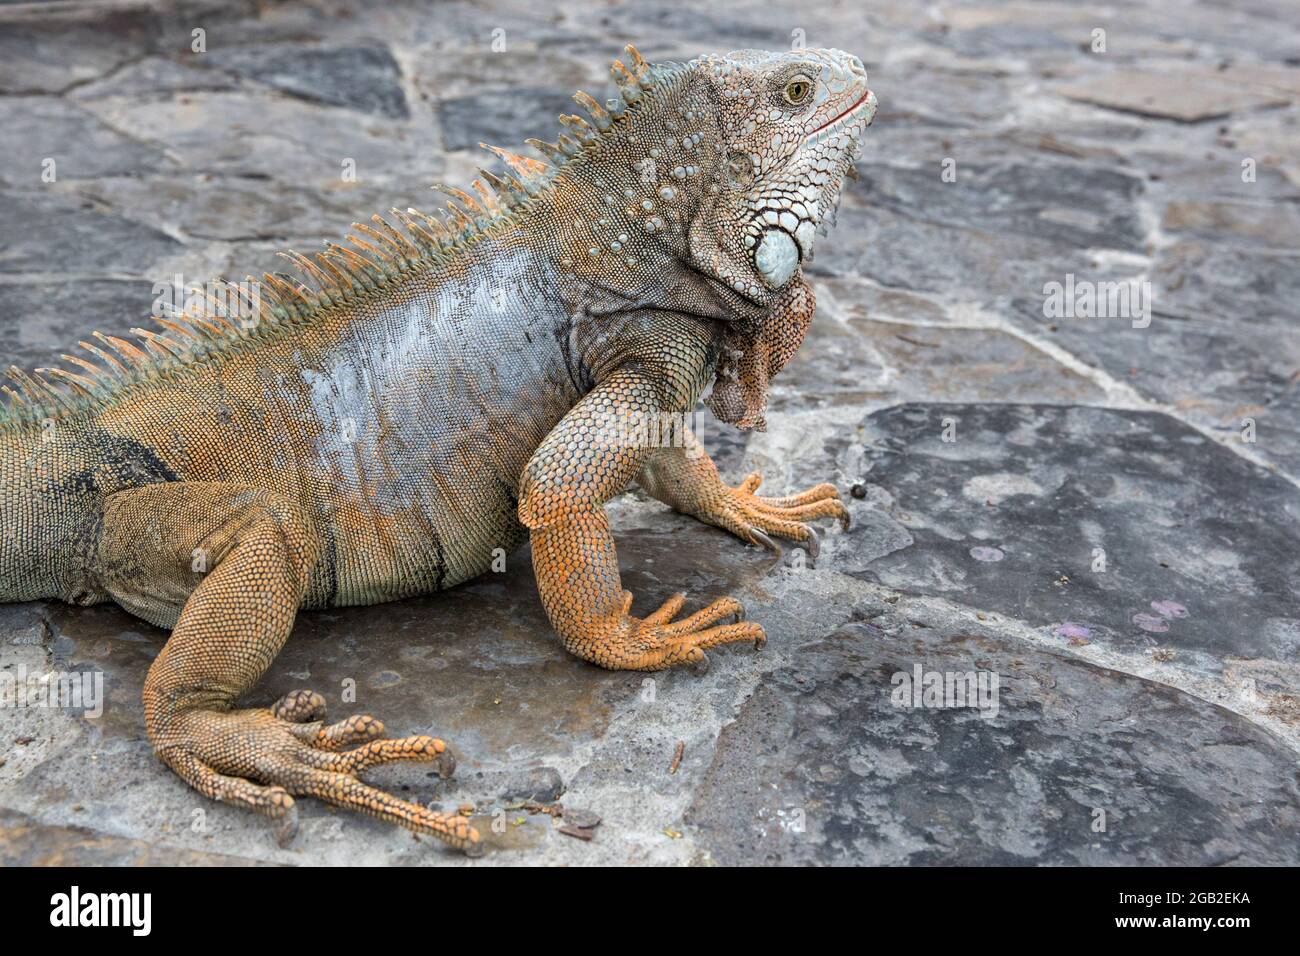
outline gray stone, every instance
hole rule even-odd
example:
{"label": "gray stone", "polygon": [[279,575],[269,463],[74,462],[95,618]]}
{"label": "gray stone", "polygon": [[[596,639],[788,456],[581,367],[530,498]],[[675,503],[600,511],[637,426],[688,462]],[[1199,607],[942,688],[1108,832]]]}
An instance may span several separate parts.
{"label": "gray stone", "polygon": [[[1294,865],[1300,857],[1300,819],[1293,754],[1275,738],[1228,711],[1157,684],[1020,646],[989,631],[905,624],[897,631],[855,623],[801,647],[797,662],[771,673],[726,729],[687,817],[712,861],[719,864],[992,865]],[[922,673],[998,675],[997,708],[900,706],[892,696],[919,667]]]}
{"label": "gray stone", "polygon": [[563,113],[572,113],[575,108],[570,91],[551,88],[523,87],[506,90],[490,91],[443,100],[438,106],[438,118],[445,150],[477,149],[480,142],[512,148],[527,138],[536,137],[553,140],[558,125],[556,117]]}
{"label": "gray stone", "polygon": [[177,850],[141,839],[108,834],[85,826],[56,826],[42,824],[29,815],[0,808],[0,857],[7,866],[75,866],[79,867],[126,866],[257,866],[257,862],[216,853],[188,850]]}
{"label": "gray stone", "polygon": [[55,181],[85,179],[104,176],[139,175],[158,169],[164,163],[161,149],[122,135],[79,108],[64,101],[45,97],[2,97],[0,101],[0,127],[6,131],[0,142],[0,182],[35,190],[48,186],[51,174]]}
{"label": "gray stone", "polygon": [[972,229],[1039,237],[1081,247],[1142,251],[1145,233],[1133,203],[1143,190],[1143,180],[1131,175],[1093,166],[1040,162],[1034,165],[1006,163],[991,167],[955,164],[955,181],[943,182],[941,163],[925,169],[860,164],[862,181],[852,187],[852,195],[864,197],[872,205],[924,221]]}
{"label": "gray stone", "polygon": [[1204,201],[1171,202],[1165,210],[1161,225],[1169,233],[1185,233],[1212,241],[1230,241],[1236,244],[1290,251],[1300,250],[1300,214],[1293,206],[1265,205]]}
{"label": "gray stone", "polygon": [[107,96],[83,101],[85,107],[109,125],[139,140],[166,142],[169,156],[181,167],[192,170],[283,182],[325,193],[351,188],[350,176],[360,183],[403,181],[409,197],[419,194],[438,170],[438,158],[433,149],[433,133],[422,125],[405,124],[382,115],[342,116],[337,108],[265,91],[242,90],[206,91],[159,100],[138,96]]}
{"label": "gray stone", "polygon": [[77,341],[95,329],[116,333],[139,324],[150,315],[154,295],[151,282],[104,279],[0,284],[0,314],[9,320],[0,324],[0,350],[8,363],[26,368],[47,365],[61,352],[73,351]]}
{"label": "gray stone", "polygon": [[[860,276],[894,289],[937,293],[979,302],[1025,294],[1026,290],[1041,289],[1045,281],[1062,278],[1069,272],[1080,273],[1094,265],[1094,257],[1082,248],[1037,236],[963,227],[920,220],[910,213],[898,212],[873,205],[869,193],[859,192],[853,183],[837,214],[838,223],[833,239],[822,244],[807,272],[814,277]],[[936,175],[935,190],[943,189]]]}
{"label": "gray stone", "polygon": [[[1277,130],[1260,124],[1254,116],[1248,122],[1236,117],[1227,127],[1230,146],[1216,144],[1214,149],[1201,152],[1172,155],[1153,143],[1154,148],[1138,156],[1137,160],[1148,169],[1148,190],[1160,208],[1162,201],[1200,203],[1211,201],[1229,202],[1233,205],[1270,206],[1300,199],[1300,188],[1286,174],[1287,165],[1280,151],[1287,143]],[[1251,158],[1255,160],[1253,181],[1243,180],[1242,161]],[[1243,217],[1242,226],[1249,228],[1250,217]],[[1183,224],[1175,218],[1175,227]]]}
{"label": "gray stone", "polygon": [[[1093,632],[1093,639],[1126,651],[1161,646],[1219,662],[1231,656],[1295,661],[1300,650],[1300,560],[1295,521],[1300,512],[1300,494],[1293,486],[1167,416],[1088,408],[1000,405],[912,405],[877,412],[868,419],[864,447],[846,449],[841,460],[887,497],[889,518],[906,530],[911,543],[860,565],[840,565],[851,573],[910,593],[932,594],[1045,627],[1075,621]],[[852,555],[855,531],[837,549]],[[945,427],[956,440],[944,441]]]}
{"label": "gray stone", "polygon": [[565,788],[559,773],[552,767],[542,767],[516,775],[505,781],[499,792],[498,799],[503,802],[528,801],[540,803],[548,803],[556,801],[563,795]]}
{"label": "gray stone", "polygon": [[401,82],[401,70],[387,47],[379,45],[334,47],[291,44],[260,44],[245,46],[216,48],[204,57],[203,63],[244,76],[288,94],[308,100],[403,120],[410,116]]}
{"label": "gray stone", "polygon": [[1186,122],[1196,122],[1222,118],[1239,111],[1288,105],[1291,95],[1277,88],[1233,83],[1221,73],[1192,70],[1170,73],[1157,73],[1135,70],[1119,70],[1084,83],[1063,85],[1057,92],[1066,97],[1140,115]]}
{"label": "gray stone", "polygon": [[1218,241],[1211,243],[1190,241],[1176,244],[1162,251],[1157,260],[1152,276],[1155,307],[1159,313],[1179,317],[1196,317],[1221,321],[1241,322],[1249,325],[1293,322],[1300,317],[1300,256],[1294,246],[1281,253],[1268,253],[1234,248]]}
{"label": "gray stone", "polygon": [[152,56],[127,63],[96,80],[76,87],[69,92],[74,99],[95,99],[112,96],[137,96],[159,99],[175,94],[239,89],[240,81],[237,76],[212,68],[206,54],[187,52],[180,54]]}
{"label": "gray stone", "polygon": [[158,230],[126,218],[100,212],[89,202],[78,203],[63,197],[29,191],[24,193],[0,192],[0,221],[7,231],[4,251],[0,255],[0,273],[27,273],[55,277],[104,275],[110,273],[144,274],[163,257],[180,249],[180,243]]}
{"label": "gray stone", "polygon": [[0,91],[10,95],[58,93],[92,81],[106,74],[131,57],[133,48],[138,49],[141,39],[127,32],[110,34],[93,26],[38,22],[34,23],[4,23],[0,33]]}
{"label": "gray stone", "polygon": [[[1004,114],[1006,101],[1014,84],[1004,76],[967,70],[936,70],[931,62],[900,63],[886,71],[877,71],[873,77],[873,87],[881,103],[874,126],[892,133],[902,128],[929,127],[954,140],[972,131],[985,130]],[[866,156],[887,158],[891,155],[886,143],[873,141],[867,148]]]}
{"label": "gray stone", "polygon": [[[411,187],[366,183],[340,183],[338,189],[322,192],[289,185],[271,191],[258,178],[212,173],[186,174],[145,178],[122,177],[75,185],[75,197],[88,199],[101,208],[130,210],[134,217],[194,241],[257,242],[276,241],[278,249],[302,239],[304,251],[320,249],[323,239],[339,241],[358,217],[356,209],[386,210],[400,204],[403,209],[416,198]],[[260,263],[260,270],[284,268],[272,250]]]}
{"label": "gray stone", "polygon": [[1000,401],[1073,403],[1097,401],[1103,394],[1096,386],[1021,339],[1000,330],[950,327],[946,315],[942,325],[924,327],[867,318],[874,310],[846,298],[852,291],[828,282],[818,319],[807,334],[805,349],[774,384],[769,400],[770,416],[789,411],[828,407],[879,407],[909,401]]}
{"label": "gray stone", "polygon": [[[1203,247],[1173,247],[1155,275],[1161,285],[1153,285],[1153,315],[1149,327],[1135,328],[1130,318],[1056,319],[1044,317],[1042,300],[1017,300],[1006,314],[1014,324],[1061,347],[1147,398],[1179,410],[1187,419],[1232,441],[1241,441],[1246,427],[1254,421],[1258,438],[1248,450],[1294,471],[1300,464],[1300,447],[1296,443],[1296,400],[1291,382],[1300,361],[1300,329],[1296,328],[1294,300],[1269,290],[1291,282],[1295,274],[1295,258],[1249,253],[1231,254],[1221,246],[1217,254],[1207,254]],[[1237,269],[1248,278],[1229,286],[1227,277]],[[1226,263],[1222,283],[1215,281],[1214,266]],[[1199,261],[1210,267],[1204,271],[1195,266]]]}

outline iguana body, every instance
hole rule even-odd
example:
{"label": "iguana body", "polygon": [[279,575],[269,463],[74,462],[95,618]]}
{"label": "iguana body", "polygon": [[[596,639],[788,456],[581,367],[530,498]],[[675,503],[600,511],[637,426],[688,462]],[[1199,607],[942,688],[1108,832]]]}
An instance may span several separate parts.
{"label": "iguana body", "polygon": [[652,69],[629,47],[632,68],[613,66],[621,93],[608,112],[580,93],[593,122],[562,117],[574,135],[544,149],[555,167],[499,151],[523,181],[486,176],[443,223],[412,212],[349,237],[355,247],[298,260],[309,284],[267,275],[258,298],[228,309],[165,320],[137,346],[105,336],[75,368],[12,373],[14,404],[0,423],[3,541],[0,545],[0,600],[58,598],[82,604],[111,600],[173,633],[149,672],[143,697],[147,730],[159,757],[200,792],[292,822],[293,795],[312,794],[475,850],[480,836],[461,818],[443,816],[365,785],[357,772],[390,760],[451,760],[433,738],[381,739],[382,725],[368,716],[322,725],[323,698],[302,690],[266,709],[236,710],[287,640],[297,609],[373,603],[446,588],[475,576],[530,536],[538,586],[548,615],[569,651],[602,666],[651,670],[699,659],[711,645],[764,638],[729,597],[675,623],[681,595],[645,618],[631,617],[602,505],[635,481],[672,506],[770,547],[772,535],[815,543],[807,519],[848,516],[829,484],[783,500],[758,498],[756,475],[729,489],[691,436],[678,430],[676,448],[627,440],[645,420],[692,409],[711,380],[714,411],[741,426],[761,424],[766,381],[793,355],[812,316],[813,297],[798,268],[875,109],[860,60],[839,52],[740,53]]}

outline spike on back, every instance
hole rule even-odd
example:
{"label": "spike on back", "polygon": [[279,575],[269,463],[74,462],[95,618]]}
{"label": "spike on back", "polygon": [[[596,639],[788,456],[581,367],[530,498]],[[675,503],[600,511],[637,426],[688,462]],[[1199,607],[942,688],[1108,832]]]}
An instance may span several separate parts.
{"label": "spike on back", "polygon": [[639,86],[643,90],[651,90],[655,85],[653,68],[643,58],[635,47],[630,44],[624,48],[631,64],[631,71]]}
{"label": "spike on back", "polygon": [[610,128],[612,121],[611,114],[588,94],[583,91],[579,91],[573,95],[573,99],[589,114],[595,127],[603,132]]}
{"label": "spike on back", "polygon": [[552,171],[552,167],[545,162],[519,155],[500,147],[479,143],[480,147],[486,149],[499,157],[515,172],[526,187],[533,185],[540,186],[545,184],[548,176]]}

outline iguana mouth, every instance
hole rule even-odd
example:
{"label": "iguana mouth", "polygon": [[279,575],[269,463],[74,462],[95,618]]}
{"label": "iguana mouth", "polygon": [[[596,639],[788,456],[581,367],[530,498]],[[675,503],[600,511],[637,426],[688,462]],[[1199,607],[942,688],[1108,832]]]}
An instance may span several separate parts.
{"label": "iguana mouth", "polygon": [[868,88],[860,99],[840,114],[829,120],[820,127],[809,134],[808,139],[812,138],[860,111],[873,97],[872,91]]}

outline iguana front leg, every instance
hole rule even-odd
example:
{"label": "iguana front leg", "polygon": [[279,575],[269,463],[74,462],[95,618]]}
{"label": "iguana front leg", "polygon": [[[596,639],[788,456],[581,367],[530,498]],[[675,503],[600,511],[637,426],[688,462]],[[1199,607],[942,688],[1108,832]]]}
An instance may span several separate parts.
{"label": "iguana front leg", "polygon": [[648,461],[638,477],[638,483],[652,496],[679,511],[732,532],[743,540],[779,551],[772,535],[803,543],[815,559],[819,549],[819,540],[814,529],[805,522],[818,518],[835,517],[847,528],[850,516],[834,486],[824,482],[801,493],[785,497],[761,497],[754,494],[762,480],[758,472],[751,473],[735,489],[726,485],[696,437],[688,430],[684,430],[679,446],[659,449]]}
{"label": "iguana front leg", "polygon": [[[662,404],[647,374],[621,370],[589,394],[551,432],[529,462],[521,484],[519,519],[530,529],[534,569],[543,605],[564,646],[577,656],[609,669],[656,670],[703,658],[706,648],[738,640],[761,644],[765,637],[759,624],[741,621],[742,607],[732,598],[722,598],[682,620],[672,621],[685,602],[685,594],[676,594],[646,618],[631,617],[632,595],[622,589],[615,547],[602,506],[631,482],[655,450],[629,439],[638,424],[659,413]],[[733,616],[735,623],[718,623]]]}
{"label": "iguana front leg", "polygon": [[291,692],[270,708],[234,709],[238,699],[252,688],[271,663],[288,637],[321,547],[308,522],[292,502],[260,489],[220,483],[181,482],[152,485],[111,495],[106,502],[103,525],[90,571],[101,587],[128,610],[174,632],[148,671],[143,694],[146,729],[157,755],[185,781],[209,797],[244,806],[279,820],[282,844],[297,826],[293,795],[310,795],[433,836],[467,852],[476,851],[480,835],[460,816],[443,816],[363,783],[357,772],[386,762],[447,760],[444,742],[425,736],[381,740],[382,723],[362,715],[323,727],[324,698],[308,691]]}

